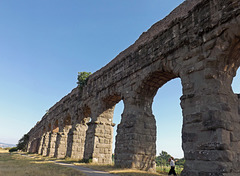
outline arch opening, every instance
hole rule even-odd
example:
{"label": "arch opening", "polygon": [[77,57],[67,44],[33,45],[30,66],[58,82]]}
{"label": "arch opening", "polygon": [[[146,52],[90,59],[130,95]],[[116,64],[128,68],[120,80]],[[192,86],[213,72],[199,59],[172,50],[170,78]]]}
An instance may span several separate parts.
{"label": "arch opening", "polygon": [[113,122],[115,125],[113,128],[113,136],[112,151],[112,159],[114,163],[115,150],[116,146],[117,127],[120,123],[122,114],[124,109],[124,105],[123,100],[122,100],[118,102],[115,106],[113,118]]}
{"label": "arch opening", "polygon": [[69,131],[71,130],[72,126],[72,119],[70,115],[70,114],[67,113],[65,116],[66,117],[62,119],[60,129],[59,128],[60,133],[57,133],[56,139],[55,150],[54,155],[53,156],[57,158],[63,158],[67,156],[68,145]]}
{"label": "arch opening", "polygon": [[102,112],[103,118],[100,119],[105,123],[104,128],[103,126],[104,130],[105,136],[99,138],[99,143],[103,143],[108,147],[103,150],[107,151],[106,154],[105,164],[112,164],[114,161],[114,152],[113,152],[115,148],[116,124],[118,124],[121,118],[119,118],[120,116],[116,118],[114,118],[116,112],[120,111],[121,107],[119,110],[119,104],[123,104],[121,100],[122,100],[121,96],[117,94],[116,94],[109,96],[103,100],[104,104],[103,109],[103,114]]}
{"label": "arch opening", "polygon": [[59,126],[58,119],[54,120],[52,122],[53,126],[52,124],[52,130],[49,136],[49,143],[47,152],[47,156],[52,157],[54,157],[56,144],[57,136],[58,131],[59,133]]}
{"label": "arch opening", "polygon": [[[140,169],[146,170],[150,170],[154,169],[156,160],[156,155],[162,151],[165,151],[175,157],[179,158],[183,158],[183,151],[181,145],[182,144],[181,133],[183,121],[182,114],[182,110],[180,106],[180,98],[182,95],[182,90],[181,81],[178,76],[171,72],[161,71],[156,71],[151,73],[144,79],[139,87],[138,94],[143,109],[144,116],[142,120],[144,124],[148,124],[141,130],[153,130],[156,136],[149,140],[149,145],[151,145],[152,149],[148,151],[147,146],[141,145],[143,146],[138,149],[150,152],[148,158],[152,158],[148,162],[148,166],[141,164],[141,159],[139,165]],[[143,144],[145,142],[140,140]],[[136,154],[141,157],[142,155]],[[135,163],[138,165],[138,162]],[[168,162],[166,159],[166,163]]]}
{"label": "arch opening", "polygon": [[139,87],[136,89],[128,96],[124,98],[124,110],[122,115],[121,122],[118,126],[118,133],[116,138],[117,142],[116,141],[115,158],[115,162],[116,166],[121,167],[127,167],[141,169],[139,170],[155,171],[156,167],[155,161],[156,155],[156,120],[152,112],[153,99],[157,92],[164,84],[178,76],[173,73],[169,72],[159,71],[151,71],[147,76],[137,83]]}
{"label": "arch opening", "polygon": [[170,72],[155,71],[155,72],[150,73],[149,76],[144,79],[139,87],[140,90],[138,90],[139,94],[144,97],[147,98],[153,98],[156,94],[159,89],[160,88],[166,83],[171,80],[178,77],[174,74]]}
{"label": "arch opening", "polygon": [[55,122],[53,126],[53,131],[52,129],[53,133],[55,133],[59,132],[59,125],[58,120],[59,119],[55,120]]}
{"label": "arch opening", "polygon": [[65,118],[63,122],[63,130],[66,131],[70,130],[71,129],[72,121],[71,116],[68,114]]}
{"label": "arch opening", "polygon": [[230,48],[229,54],[226,60],[225,61],[225,66],[224,71],[227,71],[229,75],[233,77],[232,79],[231,86],[232,91],[236,94],[240,94],[240,68],[239,70],[240,64],[240,39],[236,37],[232,42],[232,46]]}
{"label": "arch opening", "polygon": [[43,127],[42,134],[43,135],[47,132],[46,127]]}
{"label": "arch opening", "polygon": [[113,132],[113,128],[115,124],[113,122],[113,117],[115,105],[121,100],[121,96],[115,94],[106,97],[102,99],[101,100],[92,115],[92,119],[88,124],[87,122],[88,128],[86,134],[86,139],[84,155],[84,159],[91,159],[93,163],[106,164],[112,164],[112,158]]}
{"label": "arch opening", "polygon": [[49,123],[48,126],[48,132],[51,132],[52,128],[51,130],[51,123]]}
{"label": "arch opening", "polygon": [[[69,131],[67,139],[67,152],[66,156],[71,158],[80,160],[83,159],[84,155],[85,147],[84,149],[86,137],[86,132],[88,128],[88,125],[87,125],[91,119],[91,109],[87,106],[86,105],[82,107],[84,108],[80,108],[78,114],[76,114],[72,120],[72,125],[70,130]],[[65,122],[69,124],[70,126],[69,122]],[[69,121],[70,119],[66,120]]]}
{"label": "arch opening", "polygon": [[[180,77],[175,79],[171,80],[166,83],[160,88],[158,90],[153,100],[152,109],[156,120],[157,132],[157,139],[156,143],[157,149],[156,148],[157,153],[156,162],[157,170],[163,171],[166,170],[168,164],[169,164],[167,160],[167,156],[172,156],[180,162],[176,162],[177,171],[179,172],[183,169],[184,155],[182,147],[182,139],[181,135],[183,120],[182,114],[182,110],[180,106],[180,98],[182,95],[182,89]],[[168,167],[167,172],[169,168]]]}
{"label": "arch opening", "polygon": [[92,121],[91,114],[91,109],[87,106],[85,105],[83,109],[83,117],[82,119],[79,115],[79,119],[78,122],[82,124],[86,124],[85,125],[90,122]]}
{"label": "arch opening", "polygon": [[235,94],[240,94],[240,69],[238,68],[236,75],[233,79],[232,84],[232,89]]}

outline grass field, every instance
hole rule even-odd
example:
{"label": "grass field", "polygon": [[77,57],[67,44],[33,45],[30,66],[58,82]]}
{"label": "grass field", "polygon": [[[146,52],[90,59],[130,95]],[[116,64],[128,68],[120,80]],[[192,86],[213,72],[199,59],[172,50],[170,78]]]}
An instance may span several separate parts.
{"label": "grass field", "polygon": [[[152,173],[130,169],[121,169],[117,168],[112,165],[100,165],[89,163],[91,164],[80,163],[74,160],[67,158],[63,160],[59,160],[55,158],[44,157],[40,155],[34,154],[28,154],[29,157],[23,156],[17,153],[10,154],[7,150],[0,149],[0,176],[57,176],[83,176],[84,174],[74,169],[54,164],[54,161],[56,161],[75,164],[75,165],[79,165],[97,170],[105,171],[110,173],[119,175],[124,176],[165,176],[170,169],[166,167],[161,169],[162,168],[157,167],[157,171],[161,173]],[[165,171],[165,173],[162,172]]]}
{"label": "grass field", "polygon": [[[157,172],[160,173],[164,174],[168,174],[169,171],[171,167],[169,166],[158,166],[156,169]],[[177,167],[176,165],[175,170],[178,176],[179,174],[180,176],[180,174],[182,171],[184,169],[178,166]]]}
{"label": "grass field", "polygon": [[8,150],[7,150],[0,148],[0,153],[8,153]]}
{"label": "grass field", "polygon": [[47,161],[50,160],[54,160],[60,162],[83,166],[83,167],[87,167],[96,170],[105,171],[110,173],[115,174],[122,176],[164,176],[168,174],[153,173],[145,172],[146,171],[141,171],[130,169],[122,169],[114,167],[114,165],[101,165],[90,163],[80,163],[76,160],[69,158],[64,159],[60,159],[44,157],[40,155],[34,154],[29,154],[29,156],[30,156]]}
{"label": "grass field", "polygon": [[77,170],[71,168],[60,166],[55,164],[50,161],[46,161],[41,159],[28,158],[16,153],[12,154],[8,153],[8,151],[0,150],[0,176],[84,176],[84,174]]}
{"label": "grass field", "polygon": [[165,175],[157,173],[151,173],[143,171],[140,171],[132,169],[123,169],[117,168],[112,165],[102,165],[92,164],[78,163],[74,163],[75,165],[79,165],[90,168],[97,170],[105,171],[110,173],[119,175],[124,176],[165,176]]}

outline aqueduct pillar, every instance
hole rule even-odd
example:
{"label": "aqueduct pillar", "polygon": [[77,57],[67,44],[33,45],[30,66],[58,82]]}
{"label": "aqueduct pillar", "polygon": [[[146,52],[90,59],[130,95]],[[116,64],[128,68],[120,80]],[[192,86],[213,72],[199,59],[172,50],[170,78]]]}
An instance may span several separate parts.
{"label": "aqueduct pillar", "polygon": [[113,121],[114,105],[113,106],[109,106],[106,102],[103,102],[96,105],[92,108],[91,109],[91,120],[88,124],[88,130],[87,130],[85,147],[84,158],[87,159],[92,159],[92,162],[96,163],[105,164],[111,164],[112,162],[112,148],[113,132],[113,128],[114,124],[111,122]]}
{"label": "aqueduct pillar", "polygon": [[[186,160],[183,175],[187,176],[208,175],[221,175],[224,173],[237,173],[240,171],[239,166],[239,159],[240,153],[239,140],[240,126],[239,128],[240,119],[238,113],[238,102],[237,95],[233,94],[231,86],[233,76],[231,75],[222,68],[217,69],[211,66],[206,66],[203,70],[187,75],[186,74],[182,80],[183,86],[183,95],[181,98],[181,105],[183,109],[183,122],[182,137],[184,156]],[[216,63],[220,66],[222,64]]]}
{"label": "aqueduct pillar", "polygon": [[49,135],[49,146],[47,154],[47,156],[52,157],[54,157],[55,152],[56,148],[57,133],[59,132],[59,127],[58,120],[56,120],[52,126],[53,126],[53,129],[51,131]]}
{"label": "aqueduct pillar", "polygon": [[41,155],[43,150],[43,144],[45,141],[45,137],[46,129],[44,126],[43,128],[40,132],[40,140],[39,147],[37,153]]}
{"label": "aqueduct pillar", "polygon": [[68,144],[67,157],[71,157],[71,158],[80,160],[84,158],[84,147],[86,135],[87,128],[88,128],[86,124],[83,121],[80,123],[75,124],[70,132],[69,131]]}
{"label": "aqueduct pillar", "polygon": [[50,132],[49,131],[45,133],[44,136],[42,148],[41,154],[44,156],[48,155],[47,154],[48,147],[49,145],[49,140]]}
{"label": "aqueduct pillar", "polygon": [[68,114],[64,114],[65,117],[63,119],[61,127],[60,125],[60,130],[57,134],[56,142],[56,146],[54,147],[56,147],[54,157],[59,158],[65,158],[67,153],[67,146],[68,134],[72,127],[72,120],[70,115]]}
{"label": "aqueduct pillar", "polygon": [[148,99],[135,94],[129,92],[128,95],[124,99],[124,111],[122,115],[122,119],[118,127],[117,132],[115,154],[115,165],[119,167],[133,168],[137,168],[142,170],[155,171],[156,143],[156,122],[151,108],[153,99]]}

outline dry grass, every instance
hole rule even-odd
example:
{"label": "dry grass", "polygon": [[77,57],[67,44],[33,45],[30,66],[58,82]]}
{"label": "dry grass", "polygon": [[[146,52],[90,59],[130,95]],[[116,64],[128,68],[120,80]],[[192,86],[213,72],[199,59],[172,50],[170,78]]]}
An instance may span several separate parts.
{"label": "dry grass", "polygon": [[82,176],[86,175],[77,170],[67,167],[60,166],[55,164],[51,161],[40,158],[32,158],[21,156],[22,155],[16,153],[12,154],[8,153],[2,153],[1,151],[0,156],[0,175],[3,176],[77,176],[75,175]]}
{"label": "dry grass", "polygon": [[30,157],[25,157],[18,154],[17,153],[13,154],[8,153],[8,150],[0,150],[0,175],[9,176],[36,176],[34,175],[43,176],[73,176],[77,175],[79,176],[84,175],[76,170],[54,164],[54,160],[55,161],[67,163],[73,163],[76,165],[82,165],[80,166],[91,168],[95,170],[105,171],[110,173],[119,175],[124,176],[164,176],[164,174],[152,173],[130,169],[122,169],[114,167],[114,165],[100,165],[89,163],[90,164],[80,163],[75,160],[69,158],[58,160],[60,159],[45,157],[35,154],[26,154]]}
{"label": "dry grass", "polygon": [[81,165],[81,166],[90,168],[96,170],[105,171],[113,174],[117,174],[123,176],[164,176],[166,175],[155,173],[150,173],[145,171],[141,171],[132,169],[122,169],[115,167],[112,165],[100,165],[89,163],[91,164],[79,163],[73,163],[76,165]]}
{"label": "dry grass", "polygon": [[0,149],[0,153],[8,153],[9,151],[9,150],[1,148]]}

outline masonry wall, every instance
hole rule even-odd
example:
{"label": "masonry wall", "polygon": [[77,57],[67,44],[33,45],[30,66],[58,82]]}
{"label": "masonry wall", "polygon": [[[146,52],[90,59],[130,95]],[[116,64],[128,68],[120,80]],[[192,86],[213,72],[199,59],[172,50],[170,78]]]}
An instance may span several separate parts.
{"label": "masonry wall", "polygon": [[[183,94],[181,98],[181,105],[183,112],[182,144],[186,161],[183,175],[238,175],[240,171],[238,163],[240,154],[239,119],[238,97],[232,92],[231,83],[240,64],[240,15],[240,2],[236,0],[187,0],[172,12],[164,19],[153,25],[147,32],[143,33],[137,41],[104,67],[90,76],[87,84],[82,91],[76,88],[52,107],[37,125],[28,133],[30,137],[29,152],[60,158],[69,157],[80,159],[90,159],[94,162],[104,164],[110,164],[112,160],[113,118],[114,106],[123,99],[124,105],[124,110],[120,124],[118,125],[115,150],[115,166],[133,168],[151,171],[155,171],[156,139],[156,121],[151,108],[154,97],[158,89],[171,79],[181,78]],[[57,125],[59,131],[55,131]]]}

